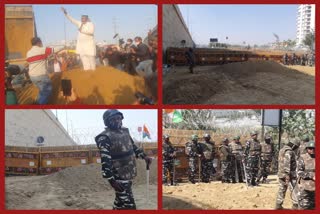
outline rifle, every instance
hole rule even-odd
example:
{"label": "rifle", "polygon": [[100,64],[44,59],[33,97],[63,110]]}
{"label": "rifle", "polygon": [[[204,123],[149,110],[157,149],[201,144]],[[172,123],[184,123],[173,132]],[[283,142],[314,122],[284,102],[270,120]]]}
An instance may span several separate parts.
{"label": "rifle", "polygon": [[237,183],[239,183],[239,177],[237,165],[237,161],[236,156],[234,156],[235,170],[235,178]]}
{"label": "rifle", "polygon": [[249,185],[248,182],[246,170],[245,161],[246,160],[242,161],[243,166],[244,170],[243,169],[244,173],[244,174],[246,182],[246,187],[248,188]]}

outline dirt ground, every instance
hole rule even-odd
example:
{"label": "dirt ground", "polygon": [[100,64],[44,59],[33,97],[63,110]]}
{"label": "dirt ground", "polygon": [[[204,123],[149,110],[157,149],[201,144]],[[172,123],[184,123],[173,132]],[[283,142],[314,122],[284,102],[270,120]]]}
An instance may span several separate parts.
{"label": "dirt ground", "polygon": [[[6,199],[6,209],[112,209],[113,202],[115,197],[114,191],[106,180],[102,178],[101,171],[101,167],[98,163],[76,167],[71,167],[53,174],[45,176],[31,176],[27,177],[23,176],[6,177],[5,181]],[[145,162],[138,160],[138,176],[135,178],[133,186],[133,193],[137,205],[137,209],[157,209],[157,170],[156,161],[151,165],[150,174],[150,179],[149,192],[147,195],[146,177]]]}
{"label": "dirt ground", "polygon": [[[163,186],[163,209],[202,209],[206,210],[211,209],[249,209],[247,210],[255,209],[259,210],[274,209],[278,187],[277,177],[273,174],[269,179],[270,183],[266,184],[261,184],[260,186],[252,188],[247,188],[245,183],[229,184],[219,182],[221,181],[216,181],[209,183],[198,183],[194,184],[188,183],[182,183],[177,186]],[[292,205],[290,199],[290,194],[288,190],[283,207],[286,209],[290,209]]]}
{"label": "dirt ground", "polygon": [[[139,91],[147,96],[151,96],[156,97],[157,93],[157,83],[156,79],[152,80],[152,84],[149,82],[147,88],[143,78],[139,76],[134,76],[130,75],[125,72],[117,70],[111,67],[104,67],[100,66],[94,71],[84,71],[80,69],[74,69],[66,72],[51,74],[51,78],[53,83],[53,93],[49,101],[49,104],[69,104],[62,95],[60,83],[62,79],[71,79],[72,83],[72,86],[80,99],[82,104],[132,104],[136,102],[135,93]],[[34,85],[30,84],[22,88],[18,88],[17,91],[18,100],[19,104],[34,104],[38,93],[38,89]]]}
{"label": "dirt ground", "polygon": [[252,61],[213,66],[196,66],[194,70],[195,74],[190,74],[187,67],[175,67],[168,72],[163,78],[163,102],[166,104],[315,104],[315,67],[291,66],[284,66],[273,61],[252,60]]}

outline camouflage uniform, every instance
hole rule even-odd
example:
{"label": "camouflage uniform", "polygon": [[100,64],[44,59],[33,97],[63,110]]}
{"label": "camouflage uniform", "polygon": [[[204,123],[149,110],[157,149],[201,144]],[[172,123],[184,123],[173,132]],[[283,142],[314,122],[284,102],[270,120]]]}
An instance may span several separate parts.
{"label": "camouflage uniform", "polygon": [[207,141],[209,142],[204,142],[199,144],[200,150],[201,156],[202,154],[201,163],[201,181],[206,183],[210,182],[210,176],[212,173],[214,169],[213,166],[213,161],[215,154],[214,142],[213,142]]}
{"label": "camouflage uniform", "polygon": [[174,163],[174,159],[175,149],[172,145],[170,141],[166,142],[165,141],[162,145],[162,152],[163,160],[162,158],[163,172],[163,184],[166,184],[168,180],[168,174],[169,172],[170,182],[172,186],[174,182],[173,177]]}
{"label": "camouflage uniform", "polygon": [[[96,144],[100,152],[102,167],[102,176],[107,179],[115,190],[115,199],[113,209],[118,210],[136,209],[136,206],[132,192],[132,180],[137,176],[136,158],[141,158],[146,160],[149,159],[142,150],[135,145],[131,137],[127,128],[121,127],[122,123],[121,122],[117,129],[110,129],[109,126],[101,133],[95,137]],[[113,109],[111,110],[107,110],[103,116],[106,125],[108,123],[108,119],[116,115],[120,115],[123,119],[122,113]]]}
{"label": "camouflage uniform", "polygon": [[310,140],[308,135],[304,135],[299,147],[299,150],[298,148],[296,158],[298,162],[298,160],[300,157],[302,155],[307,153],[306,150],[306,146],[307,144]]}
{"label": "camouflage uniform", "polygon": [[247,181],[249,185],[253,185],[253,186],[257,185],[256,183],[256,179],[258,175],[259,169],[259,163],[261,151],[261,145],[258,139],[251,139],[246,142],[245,153],[246,159],[246,167]]}
{"label": "camouflage uniform", "polygon": [[185,146],[185,152],[188,158],[189,167],[188,176],[190,182],[195,183],[196,166],[197,162],[197,158],[199,155],[199,144],[195,141],[191,142],[187,142]]}
{"label": "camouflage uniform", "polygon": [[260,172],[259,176],[257,180],[260,181],[261,178],[263,178],[262,183],[265,183],[269,174],[270,174],[270,169],[274,153],[274,145],[270,138],[270,142],[266,142],[266,141],[261,144],[261,159],[260,168]]}
{"label": "camouflage uniform", "polygon": [[231,179],[231,153],[229,148],[227,144],[221,144],[219,147],[220,157],[221,167],[221,171],[222,183],[230,183]]}
{"label": "camouflage uniform", "polygon": [[307,153],[308,154],[303,154],[300,158],[298,162],[297,170],[298,180],[299,193],[298,200],[299,209],[307,210],[315,209],[315,179],[314,181],[315,173],[315,156]]}
{"label": "camouflage uniform", "polygon": [[[276,208],[278,209],[282,209],[282,206],[288,187],[289,186],[291,187],[289,188],[292,193],[293,189],[293,185],[288,185],[290,184],[288,183],[294,184],[296,180],[296,160],[295,153],[292,148],[288,145],[286,145],[279,151],[278,164],[278,169],[279,185],[279,189],[276,201]],[[297,202],[292,199],[293,207],[297,206]]]}
{"label": "camouflage uniform", "polygon": [[238,182],[243,182],[245,178],[244,174],[243,163],[242,165],[243,157],[243,149],[241,143],[238,141],[234,141],[229,144],[230,151],[232,154],[232,162],[231,166],[232,172],[232,180],[235,184],[236,180],[236,172],[238,175]]}

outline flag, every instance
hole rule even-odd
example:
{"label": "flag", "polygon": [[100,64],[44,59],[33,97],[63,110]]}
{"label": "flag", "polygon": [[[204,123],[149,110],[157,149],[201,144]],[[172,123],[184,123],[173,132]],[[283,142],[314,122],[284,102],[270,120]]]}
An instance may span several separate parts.
{"label": "flag", "polygon": [[165,111],[168,115],[168,116],[172,118],[172,122],[175,123],[179,123],[183,121],[183,117],[181,111],[182,110],[172,109],[165,109]]}
{"label": "flag", "polygon": [[148,139],[151,139],[149,130],[148,129],[145,124],[143,127],[143,140],[146,136]]}

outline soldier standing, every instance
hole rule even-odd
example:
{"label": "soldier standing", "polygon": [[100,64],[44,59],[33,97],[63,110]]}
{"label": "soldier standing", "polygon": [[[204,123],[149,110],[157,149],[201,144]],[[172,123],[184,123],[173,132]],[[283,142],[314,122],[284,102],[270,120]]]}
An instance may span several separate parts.
{"label": "soldier standing", "polygon": [[246,160],[246,166],[247,182],[249,186],[257,186],[256,179],[258,175],[259,169],[259,162],[261,151],[261,145],[258,139],[257,140],[258,134],[258,132],[254,131],[252,132],[251,133],[251,139],[246,142],[245,152]]}
{"label": "soldier standing", "polygon": [[195,65],[195,55],[192,48],[189,48],[188,51],[185,52],[185,56],[187,60],[188,66],[189,64],[189,69],[190,73],[193,73],[193,69]]}
{"label": "soldier standing", "polygon": [[163,184],[165,184],[166,186],[168,179],[168,175],[169,173],[170,183],[172,185],[174,185],[173,173],[174,165],[174,160],[176,156],[176,152],[174,147],[173,147],[168,135],[164,135],[164,142],[162,145],[162,150],[163,162],[162,160],[163,168]]}
{"label": "soldier standing", "polygon": [[194,184],[195,184],[196,165],[197,163],[196,157],[200,157],[201,156],[199,153],[198,135],[192,135],[191,140],[192,138],[192,142],[187,142],[185,146],[185,152],[188,158],[189,168],[189,175],[188,173],[189,181]]}
{"label": "soldier standing", "polygon": [[301,155],[301,156],[298,162],[297,168],[298,182],[299,192],[298,201],[299,209],[304,210],[310,210],[315,209],[315,142],[311,141],[307,143],[306,148],[306,154]]}
{"label": "soldier standing", "polygon": [[213,166],[213,161],[215,154],[215,148],[214,142],[210,141],[211,137],[209,134],[205,134],[204,137],[205,141],[204,143],[200,143],[201,164],[201,181],[207,183],[211,182],[210,181],[210,176],[214,169]]}
{"label": "soldier standing", "polygon": [[268,134],[266,134],[265,137],[265,143],[264,141],[261,145],[261,159],[260,168],[260,172],[259,176],[257,180],[259,182],[261,179],[262,177],[262,183],[266,183],[267,182],[267,178],[270,173],[270,169],[272,161],[274,154],[274,145],[272,141],[271,136]]}
{"label": "soldier standing", "polygon": [[300,156],[307,153],[306,148],[306,146],[310,140],[309,136],[308,135],[304,135],[302,138],[302,142],[301,142],[298,150],[297,151],[297,161],[300,157]]}
{"label": "soldier standing", "polygon": [[[294,195],[293,188],[297,178],[296,173],[296,157],[295,152],[294,150],[298,149],[298,145],[299,145],[298,141],[294,140],[295,141],[289,142],[279,151],[278,164],[279,191],[277,195],[276,204],[276,209],[283,209],[282,205],[287,191],[288,187],[290,187],[289,189]],[[293,196],[292,199],[292,208],[295,209],[298,207],[297,201],[293,200]]]}
{"label": "soldier standing", "polygon": [[240,136],[235,136],[237,137],[234,137],[232,142],[229,144],[230,152],[231,152],[233,157],[232,170],[232,179],[233,183],[240,182],[241,184],[244,180],[244,171],[242,162],[243,158],[243,149],[240,140]]}
{"label": "soldier standing", "polygon": [[231,177],[231,153],[228,145],[229,143],[229,142],[228,138],[224,138],[222,141],[220,146],[219,147],[220,157],[221,167],[221,171],[222,183],[230,183]]}
{"label": "soldier standing", "polygon": [[116,196],[113,207],[114,210],[121,210],[136,209],[136,205],[134,199],[132,191],[132,181],[137,174],[136,161],[136,157],[140,158],[145,160],[147,165],[151,165],[151,159],[139,148],[135,145],[129,133],[128,128],[122,127],[123,114],[115,109],[109,109],[103,115],[104,123],[106,127],[104,131],[94,138],[100,152],[102,167],[102,177],[108,179],[110,185],[114,188]]}

